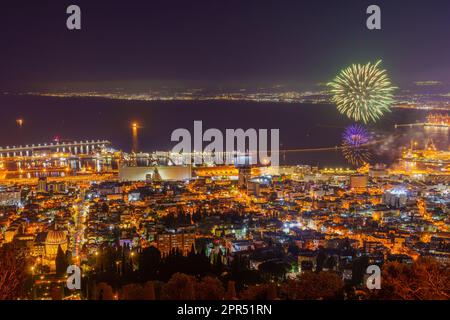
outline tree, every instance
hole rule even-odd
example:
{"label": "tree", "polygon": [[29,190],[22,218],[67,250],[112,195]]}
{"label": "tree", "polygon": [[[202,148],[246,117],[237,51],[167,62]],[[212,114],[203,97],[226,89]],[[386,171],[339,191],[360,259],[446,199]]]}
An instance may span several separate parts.
{"label": "tree", "polygon": [[195,300],[195,293],[194,289],[195,283],[195,277],[191,276],[181,273],[175,273],[166,284],[162,287],[162,299],[169,300]]}
{"label": "tree", "polygon": [[8,248],[0,249],[0,300],[15,300],[19,298],[21,289],[26,277],[25,270],[25,265],[23,259],[17,258],[14,250]]}
{"label": "tree", "polygon": [[266,261],[261,264],[258,268],[258,269],[262,274],[267,275],[269,279],[275,279],[273,280],[283,279],[288,271],[289,269],[289,265],[285,263],[276,261]]}
{"label": "tree", "polygon": [[103,202],[100,209],[101,212],[107,212],[109,211],[109,207],[107,203],[105,202]]}
{"label": "tree", "polygon": [[201,281],[196,283],[195,288],[195,294],[196,300],[220,300],[224,299],[225,291],[221,282],[221,281],[214,277],[206,276]]}
{"label": "tree", "polygon": [[64,288],[55,285],[51,287],[50,294],[52,300],[62,300],[63,298],[63,292]]}
{"label": "tree", "polygon": [[360,285],[363,281],[365,274],[366,276],[366,271],[369,264],[369,261],[368,256],[364,255],[362,257],[356,258],[352,266],[352,284],[355,285]]}
{"label": "tree", "polygon": [[297,256],[300,252],[300,250],[298,246],[294,243],[290,243],[288,247],[288,252],[292,255]]}
{"label": "tree", "polygon": [[369,297],[373,299],[396,300],[446,300],[450,299],[450,270],[433,259],[429,258],[420,258],[411,265],[394,262],[387,263],[383,268],[382,275],[381,289],[371,291]]}
{"label": "tree", "polygon": [[298,280],[288,280],[283,286],[282,291],[287,299],[296,300],[315,300],[338,299],[343,298],[343,283],[341,279],[337,274],[330,272],[321,272],[317,273],[307,272],[301,275]]}
{"label": "tree", "polygon": [[215,271],[217,274],[221,274],[223,270],[224,266],[223,261],[223,254],[221,249],[220,248],[218,252],[215,256],[214,267]]}
{"label": "tree", "polygon": [[58,247],[57,254],[55,260],[56,269],[56,273],[58,276],[62,276],[66,274],[67,269],[68,265],[66,257],[66,255],[62,249],[60,245]]}
{"label": "tree", "polygon": [[67,250],[66,253],[66,261],[67,265],[69,265],[73,264],[73,259],[72,254],[70,250]]}
{"label": "tree", "polygon": [[322,271],[326,260],[327,260],[328,256],[323,247],[320,247],[319,250],[316,261],[316,270],[317,272],[321,272]]}
{"label": "tree", "polygon": [[272,282],[273,283],[269,283],[268,286],[267,292],[266,294],[267,300],[276,300],[278,297],[277,290],[278,292],[276,284]]}
{"label": "tree", "polygon": [[331,270],[335,268],[337,264],[337,261],[335,257],[333,256],[328,256],[324,264],[324,268]]}
{"label": "tree", "polygon": [[259,271],[249,269],[249,259],[240,255],[236,255],[231,263],[231,280],[235,281],[237,290],[241,290],[243,285],[254,285],[261,282],[261,276]]}
{"label": "tree", "polygon": [[235,284],[235,281],[229,280],[227,286],[227,290],[225,294],[225,299],[228,300],[232,300],[237,299]]}
{"label": "tree", "polygon": [[97,300],[114,300],[114,294],[111,286],[106,283],[102,282],[96,286],[96,294],[95,296]]}
{"label": "tree", "polygon": [[140,253],[139,258],[139,272],[147,279],[153,279],[155,276],[159,266],[161,262],[161,253],[156,247],[152,246],[147,248],[146,248]]}
{"label": "tree", "polygon": [[155,289],[155,285],[153,281],[149,281],[145,283],[144,288],[144,300],[155,300],[156,298]]}
{"label": "tree", "polygon": [[242,292],[241,293],[241,299],[246,300],[273,300],[277,299],[277,289],[275,283],[265,283],[267,284],[256,285],[252,285]]}
{"label": "tree", "polygon": [[162,179],[157,168],[155,167],[153,174],[153,181],[160,182],[158,181],[162,181]]}
{"label": "tree", "polygon": [[122,287],[121,300],[144,300],[145,292],[144,293],[144,288],[139,284],[128,284]]}

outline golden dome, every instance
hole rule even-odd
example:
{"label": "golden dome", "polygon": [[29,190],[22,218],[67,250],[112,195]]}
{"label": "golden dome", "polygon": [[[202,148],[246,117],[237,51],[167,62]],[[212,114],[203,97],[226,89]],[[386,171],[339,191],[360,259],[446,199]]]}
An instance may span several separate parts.
{"label": "golden dome", "polygon": [[45,242],[45,256],[50,259],[54,259],[56,257],[58,250],[59,246],[64,251],[62,252],[66,252],[68,248],[68,244],[67,237],[65,232],[60,230],[49,230],[46,237]]}
{"label": "golden dome", "polygon": [[67,242],[67,238],[65,232],[60,230],[50,230],[47,234],[46,238],[45,243],[51,245],[57,245],[64,244]]}

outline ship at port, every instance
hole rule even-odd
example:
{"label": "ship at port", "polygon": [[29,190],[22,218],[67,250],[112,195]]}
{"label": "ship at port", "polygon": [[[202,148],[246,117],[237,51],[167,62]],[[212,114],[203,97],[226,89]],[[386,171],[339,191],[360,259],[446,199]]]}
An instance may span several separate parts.
{"label": "ship at port", "polygon": [[450,115],[448,114],[430,114],[427,116],[427,120],[424,124],[425,127],[432,127],[449,128],[450,126]]}
{"label": "ship at port", "polygon": [[427,128],[450,128],[450,115],[448,114],[438,113],[435,113],[427,115],[426,120],[425,122],[421,122],[406,124],[395,124],[395,128],[403,127],[407,127],[420,126]]}

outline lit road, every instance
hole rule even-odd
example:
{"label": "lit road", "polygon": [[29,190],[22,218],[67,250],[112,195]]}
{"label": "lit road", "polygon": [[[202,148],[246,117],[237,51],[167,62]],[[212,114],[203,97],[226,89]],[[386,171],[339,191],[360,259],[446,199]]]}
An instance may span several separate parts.
{"label": "lit road", "polygon": [[75,232],[73,238],[73,255],[75,258],[77,263],[79,263],[79,258],[81,249],[84,239],[85,222],[88,209],[84,202],[82,198],[78,198],[73,206],[74,211],[75,227]]}

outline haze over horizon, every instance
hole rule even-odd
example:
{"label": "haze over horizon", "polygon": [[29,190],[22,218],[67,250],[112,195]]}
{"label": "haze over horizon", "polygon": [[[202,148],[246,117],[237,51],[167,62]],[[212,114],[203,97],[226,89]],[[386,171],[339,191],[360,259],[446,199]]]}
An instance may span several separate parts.
{"label": "haze over horizon", "polygon": [[34,2],[19,0],[8,5],[0,22],[0,32],[5,45],[0,61],[0,89],[5,90],[51,89],[65,87],[88,87],[95,91],[109,84],[113,87],[126,86],[136,90],[140,87],[252,86],[278,84],[309,87],[328,81],[342,68],[352,63],[363,63],[381,59],[395,84],[407,85],[415,81],[439,81],[450,84],[450,43],[444,40],[448,37],[450,2],[443,0],[432,0],[433,5],[425,5],[420,1],[377,1],[382,11],[382,30],[369,31],[366,27],[366,8],[372,2],[355,0],[338,1],[284,1],[281,6],[278,1],[240,1],[214,2],[202,0],[193,2],[172,0],[147,2],[135,0],[125,3],[106,1],[76,1],[82,11],[82,30],[70,32],[65,26],[67,1],[56,3],[49,0]]}

